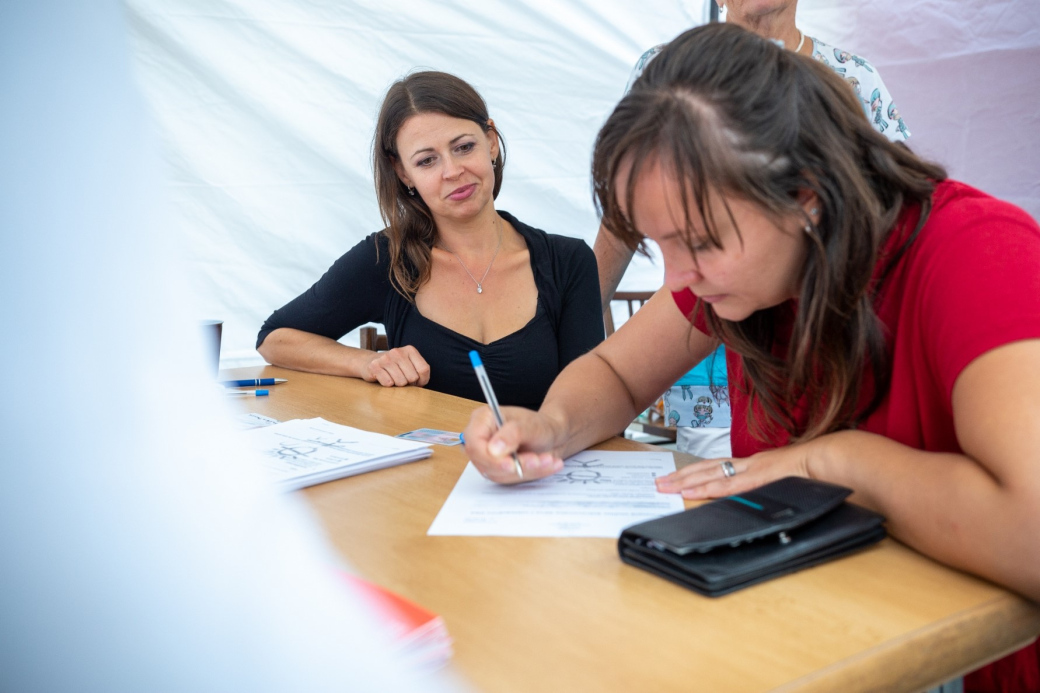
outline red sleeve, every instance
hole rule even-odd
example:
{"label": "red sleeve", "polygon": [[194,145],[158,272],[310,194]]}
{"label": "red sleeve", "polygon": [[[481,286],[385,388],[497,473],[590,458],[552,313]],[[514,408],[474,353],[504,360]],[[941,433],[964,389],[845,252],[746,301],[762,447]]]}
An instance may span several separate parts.
{"label": "red sleeve", "polygon": [[706,319],[703,311],[699,312],[694,318],[693,316],[694,310],[697,306],[698,300],[688,287],[678,292],[672,292],[673,299],[682,314],[692,323],[694,327],[706,334],[710,334]]}
{"label": "red sleeve", "polygon": [[959,184],[951,193],[959,198],[934,212],[925,229],[931,232],[921,238],[923,258],[916,283],[920,334],[938,382],[950,398],[956,380],[967,365],[983,353],[1005,344],[1025,339],[1040,338],[1040,226],[1021,209]]}

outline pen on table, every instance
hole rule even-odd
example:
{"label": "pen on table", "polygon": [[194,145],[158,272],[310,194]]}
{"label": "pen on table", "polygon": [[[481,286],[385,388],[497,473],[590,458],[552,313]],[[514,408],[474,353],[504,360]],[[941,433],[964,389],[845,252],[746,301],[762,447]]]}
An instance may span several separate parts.
{"label": "pen on table", "polygon": [[260,397],[269,395],[269,390],[263,389],[259,389],[257,390],[226,390],[225,394],[229,395],[252,396]]}
{"label": "pen on table", "polygon": [[226,387],[241,387],[268,386],[275,385],[287,382],[287,379],[273,378],[260,378],[254,379],[233,380],[223,381],[220,384]]}
{"label": "pen on table", "polygon": [[[498,402],[487,374],[479,355],[477,351],[469,351],[469,355],[485,398],[491,409],[498,427],[501,428],[504,424],[504,420]],[[516,453],[513,453],[512,457],[514,462],[517,475],[522,479],[524,476],[522,467]]]}

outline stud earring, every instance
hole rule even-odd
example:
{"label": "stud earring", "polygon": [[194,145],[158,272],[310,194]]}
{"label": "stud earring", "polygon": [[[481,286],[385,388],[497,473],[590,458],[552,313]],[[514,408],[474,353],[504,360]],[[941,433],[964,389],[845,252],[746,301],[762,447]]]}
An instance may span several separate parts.
{"label": "stud earring", "polygon": [[[806,234],[812,234],[812,219],[810,218],[803,229]],[[810,217],[814,217],[818,214],[818,209],[814,207],[809,210]]]}
{"label": "stud earring", "polygon": [[415,193],[415,188],[413,187],[408,187],[407,189],[409,195],[414,197]]}

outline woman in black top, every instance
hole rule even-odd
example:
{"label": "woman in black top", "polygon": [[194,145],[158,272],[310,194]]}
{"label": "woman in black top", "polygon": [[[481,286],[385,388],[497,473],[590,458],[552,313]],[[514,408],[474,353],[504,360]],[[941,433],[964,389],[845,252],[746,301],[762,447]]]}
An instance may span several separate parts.
{"label": "woman in black top", "polygon": [[[467,353],[478,350],[501,403],[538,408],[556,374],[568,363],[603,340],[595,258],[582,240],[546,234],[493,207],[501,185],[504,154],[500,138],[480,96],[466,82],[442,72],[417,72],[391,85],[379,116],[373,152],[377,196],[387,228],[366,238],[338,260],[314,286],[270,316],[259,333],[257,348],[269,363],[295,369],[354,377],[388,386],[418,385],[476,400],[483,399]],[[348,347],[335,340],[368,321],[385,324],[390,350],[379,353]]]}

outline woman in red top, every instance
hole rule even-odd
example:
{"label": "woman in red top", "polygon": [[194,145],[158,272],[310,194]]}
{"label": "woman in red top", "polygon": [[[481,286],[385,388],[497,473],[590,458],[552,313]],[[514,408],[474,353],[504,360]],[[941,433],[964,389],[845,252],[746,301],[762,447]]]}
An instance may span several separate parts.
{"label": "woman in red top", "polygon": [[722,342],[726,345],[733,412],[733,459],[700,461],[658,481],[660,490],[698,499],[732,495],[793,474],[852,487],[854,501],[885,514],[891,534],[927,555],[1040,600],[1040,373],[1040,227],[1022,211],[960,183],[872,129],[849,87],[830,70],[736,27],[714,24],[688,31],[668,45],[614,110],[598,136],[592,169],[605,227],[631,247],[653,239],[664,257],[666,286],[611,338],[561,372],[538,412],[505,409],[506,425],[497,433],[488,409],[477,410],[465,434],[470,458],[487,477],[502,483],[519,482],[509,453],[518,451],[526,481],[560,470],[562,458],[619,432],[680,376]]}

